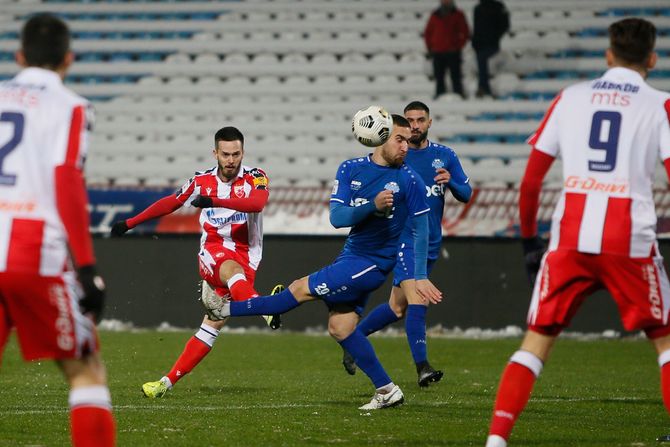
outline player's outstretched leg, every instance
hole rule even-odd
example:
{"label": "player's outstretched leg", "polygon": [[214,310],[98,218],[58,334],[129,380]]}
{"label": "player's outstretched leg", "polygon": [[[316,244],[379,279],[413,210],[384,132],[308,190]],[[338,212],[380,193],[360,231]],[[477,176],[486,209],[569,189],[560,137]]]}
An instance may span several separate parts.
{"label": "player's outstretched leg", "polygon": [[506,447],[511,432],[518,417],[525,407],[529,399],[533,386],[543,367],[542,361],[535,355],[527,351],[520,350],[513,354],[503,373],[499,386],[494,408],[493,416],[486,445],[486,447]]}
{"label": "player's outstretched leg", "polygon": [[219,334],[219,330],[203,322],[200,328],[196,333],[186,344],[184,350],[177,360],[168,374],[157,381],[144,383],[142,387],[143,394],[147,397],[152,398],[158,398],[162,397],[182,378],[200,363],[210,351]]}
{"label": "player's outstretched leg", "polygon": [[[263,315],[262,317],[266,322],[271,329],[276,330],[280,328],[282,324],[281,319],[281,314],[275,314],[273,315]],[[270,295],[276,295],[280,293],[285,290],[285,286],[282,284],[277,284],[271,291]]]}
{"label": "player's outstretched leg", "polygon": [[[669,415],[670,413],[670,336],[664,336],[652,340],[659,354],[658,357],[658,362],[660,369],[661,381],[661,392],[664,405]],[[670,443],[670,434],[658,437],[656,440],[663,443]]]}

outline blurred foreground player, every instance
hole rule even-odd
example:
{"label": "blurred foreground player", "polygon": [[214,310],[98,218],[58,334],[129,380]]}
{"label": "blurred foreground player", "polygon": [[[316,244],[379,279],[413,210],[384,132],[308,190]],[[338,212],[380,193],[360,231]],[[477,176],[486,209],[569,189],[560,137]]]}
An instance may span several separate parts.
{"label": "blurred foreground player", "polygon": [[64,87],[62,80],[74,59],[70,46],[70,34],[66,24],[52,15],[37,15],[28,20],[21,31],[21,48],[16,54],[17,63],[24,68],[16,77],[0,84],[0,241],[0,351],[5,345],[11,329],[15,327],[23,356],[25,360],[54,359],[63,373],[70,387],[69,399],[72,443],[76,446],[113,446],[115,442],[115,425],[104,365],[101,360],[95,322],[100,318],[104,305],[104,284],[96,272],[87,207],[87,198],[82,169],[87,150],[87,135],[92,123],[90,107],[86,100]]}
{"label": "blurred foreground player", "polygon": [[[432,122],[429,106],[419,101],[412,101],[405,107],[404,114],[411,127],[411,136],[407,155],[405,161],[422,179],[426,186],[426,199],[430,208],[429,217],[429,247],[426,273],[430,273],[439,255],[442,242],[442,220],[444,212],[445,189],[449,189],[450,193],[460,202],[468,202],[472,193],[468,176],[464,173],[456,153],[450,148],[428,140],[428,132]],[[393,285],[388,303],[381,304],[371,311],[358,325],[359,330],[367,336],[405,317],[405,331],[412,356],[416,366],[419,386],[424,387],[441,379],[443,375],[442,371],[434,369],[428,361],[426,333],[426,314],[429,303],[416,293],[414,274],[414,251],[412,241],[412,225],[409,221],[402,232],[396,266],[393,271]],[[344,350],[343,365],[349,374],[355,374],[355,364],[350,354]]]}
{"label": "blurred foreground player", "polygon": [[[656,217],[652,192],[654,167],[660,157],[670,173],[670,95],[653,89],[644,80],[657,61],[654,49],[656,30],[654,25],[645,20],[633,18],[619,21],[609,26],[610,48],[605,52],[609,68],[601,78],[568,87],[555,98],[539,128],[528,141],[533,147],[521,186],[520,203],[521,232],[529,275],[536,278],[528,316],[528,330],[519,351],[513,354],[501,378],[486,447],[506,447],[514,424],[528,401],[535,379],[540,373],[557,336],[568,324],[586,297],[598,289],[606,288],[617,304],[624,328],[629,331],[642,329],[655,346],[661,371],[661,385],[664,404],[670,412],[670,326],[668,322],[670,286],[656,242]],[[541,256],[544,246],[538,238],[536,221],[541,183],[551,164],[560,153],[563,161],[564,188],[552,219],[551,236],[547,253]]]}
{"label": "blurred foreground player", "polygon": [[[269,198],[269,179],[260,168],[243,166],[244,136],[237,128],[228,126],[217,131],[214,137],[213,157],[217,160],[217,165],[190,178],[176,194],[163,197],[136,216],[114,224],[111,231],[112,235],[119,236],[143,222],[169,214],[184,206],[203,208],[200,214],[200,223],[202,227],[201,245],[198,256],[203,298],[215,294],[224,299],[243,300],[258,295],[254,288],[255,275],[262,256],[262,212]],[[151,398],[161,397],[179,380],[201,362],[211,349],[226,321],[208,313],[204,318],[201,327],[187,343],[184,350],[168,374],[158,381],[145,383],[142,388],[144,395]],[[272,329],[280,328],[279,316],[265,317]]]}
{"label": "blurred foreground player", "polygon": [[343,250],[331,265],[293,282],[288,289],[272,297],[259,297],[243,302],[226,303],[222,314],[235,316],[284,313],[305,302],[322,299],[329,308],[328,330],[331,336],[354,357],[356,363],[374,384],[376,391],[371,401],[359,408],[363,410],[374,410],[395,406],[404,403],[404,396],[399,387],[392,382],[379,361],[370,342],[356,326],[370,294],[382,285],[395,264],[399,237],[407,221],[412,220],[414,227],[415,264],[414,271],[416,291],[426,301],[439,301],[442,295],[427,278],[426,263],[428,244],[428,207],[425,200],[425,186],[421,180],[404,162],[411,133],[409,123],[401,115],[393,115],[393,130],[388,140],[370,155],[345,161],[338,168],[330,200],[330,221],[335,228],[352,227]]}

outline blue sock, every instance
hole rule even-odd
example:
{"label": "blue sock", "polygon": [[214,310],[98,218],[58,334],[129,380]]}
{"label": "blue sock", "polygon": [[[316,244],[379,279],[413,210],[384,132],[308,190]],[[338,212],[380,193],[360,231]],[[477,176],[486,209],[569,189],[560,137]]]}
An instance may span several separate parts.
{"label": "blue sock", "polygon": [[289,289],[288,288],[276,295],[256,297],[245,301],[230,302],[230,316],[268,315],[272,315],[284,313],[296,307],[300,304],[291,293]]}
{"label": "blue sock", "polygon": [[391,324],[399,320],[399,319],[393,311],[388,303],[389,302],[378,305],[359,323],[357,328],[366,336],[378,331]]}
{"label": "blue sock", "polygon": [[379,361],[371,344],[363,333],[357,329],[345,339],[338,343],[352,355],[357,365],[370,379],[376,388],[382,387],[392,382],[390,378]]}
{"label": "blue sock", "polygon": [[416,364],[427,361],[426,328],[426,318],[427,306],[416,304],[410,304],[407,309],[405,325],[407,339],[409,344],[413,359]]}

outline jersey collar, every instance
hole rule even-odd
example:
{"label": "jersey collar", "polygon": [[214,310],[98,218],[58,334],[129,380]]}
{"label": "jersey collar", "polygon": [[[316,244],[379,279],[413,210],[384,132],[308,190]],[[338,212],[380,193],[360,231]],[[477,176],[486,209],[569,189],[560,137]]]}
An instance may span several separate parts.
{"label": "jersey collar", "polygon": [[602,78],[614,80],[618,80],[631,82],[638,83],[644,83],[643,77],[636,71],[628,68],[622,67],[613,67],[606,71]]}
{"label": "jersey collar", "polygon": [[62,85],[63,82],[58,73],[53,71],[37,67],[27,67],[22,70],[16,75],[15,79],[25,83],[35,83],[51,85]]}

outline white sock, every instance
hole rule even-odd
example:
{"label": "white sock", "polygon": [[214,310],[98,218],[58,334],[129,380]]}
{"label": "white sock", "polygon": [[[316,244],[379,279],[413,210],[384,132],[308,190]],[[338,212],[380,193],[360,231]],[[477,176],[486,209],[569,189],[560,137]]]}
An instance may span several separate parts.
{"label": "white sock", "polygon": [[211,348],[216,340],[218,336],[219,332],[218,330],[204,323],[200,325],[200,329],[196,332],[195,337],[207,345]]}
{"label": "white sock", "polygon": [[498,435],[489,435],[486,443],[485,447],[507,447],[507,443],[505,439]]}
{"label": "white sock", "polygon": [[108,387],[104,385],[90,385],[92,386],[87,386],[72,388],[69,393],[69,398],[68,400],[70,408],[74,408],[79,406],[96,407],[111,410],[111,397]]}
{"label": "white sock", "polygon": [[237,273],[230,277],[227,282],[228,289],[232,288],[233,285],[237,282],[241,280],[245,280],[246,282],[246,276],[242,273]]}
{"label": "white sock", "polygon": [[160,380],[168,389],[171,389],[173,385],[169,378],[167,376],[163,376]]}
{"label": "white sock", "polygon": [[392,391],[393,387],[395,386],[393,382],[391,382],[388,384],[383,386],[376,389],[377,393],[384,394],[386,394]]}

